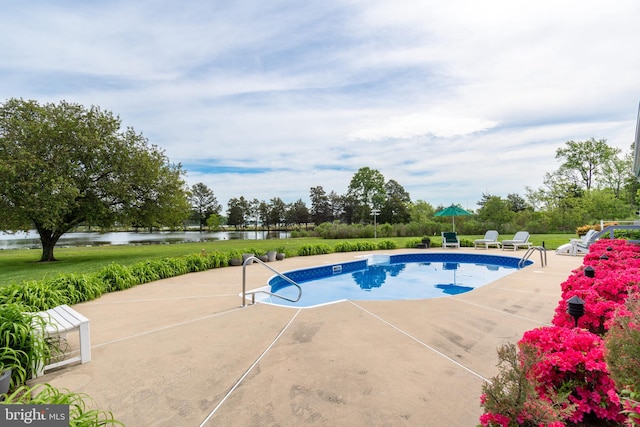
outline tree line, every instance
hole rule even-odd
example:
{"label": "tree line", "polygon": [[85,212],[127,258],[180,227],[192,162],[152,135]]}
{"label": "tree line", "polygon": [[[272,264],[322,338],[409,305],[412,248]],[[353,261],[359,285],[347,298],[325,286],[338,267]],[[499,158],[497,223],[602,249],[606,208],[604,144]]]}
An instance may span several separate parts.
{"label": "tree line", "polygon": [[[0,105],[0,230],[11,231],[37,229],[43,246],[41,261],[54,261],[54,246],[62,235],[82,225],[107,229],[114,226],[141,228],[182,228],[189,219],[197,221],[201,229],[215,229],[223,224],[239,229],[319,226],[323,224],[369,224],[375,221],[389,233],[418,235],[434,233],[445,229],[448,219],[433,217],[443,206],[434,207],[425,200],[413,200],[401,184],[392,179],[388,180],[377,170],[362,166],[353,176],[346,193],[341,195],[318,186],[309,189],[310,208],[300,199],[288,205],[277,196],[269,200],[249,200],[242,196],[230,199],[224,212],[213,191],[202,182],[188,187],[184,179],[186,173],[180,164],[171,163],[164,152],[130,127],[123,129],[121,120],[111,112],[66,102],[40,104],[33,100],[10,99]],[[457,230],[463,234],[482,234],[487,229],[496,229],[505,234],[522,228],[534,233],[572,232],[579,226],[603,219],[627,219],[635,217],[638,182],[631,171],[632,155],[609,146],[606,141],[591,139],[584,141],[569,141],[555,153],[560,165],[558,169],[545,174],[543,187],[536,189],[526,187],[525,195],[510,194],[506,196],[482,194],[475,214],[457,221]]]}
{"label": "tree line", "polygon": [[[568,141],[555,152],[560,166],[554,171],[545,173],[542,188],[525,187],[525,195],[514,193],[503,196],[483,193],[477,203],[479,207],[471,217],[462,217],[457,230],[463,234],[482,234],[488,229],[495,229],[503,233],[511,233],[523,228],[534,233],[574,232],[580,226],[606,220],[629,220],[639,217],[637,203],[639,184],[632,171],[633,145],[627,153],[608,145],[605,139],[590,139],[582,141]],[[421,229],[428,233],[442,228],[447,219],[434,219],[434,214],[445,206],[434,207],[425,200],[412,201],[410,195],[401,184],[392,179],[388,180],[377,170],[364,166],[353,175],[346,194],[340,195],[334,191],[326,192],[322,186],[311,187],[309,197],[311,204],[309,210],[301,199],[288,205],[276,197],[267,202],[256,200],[248,201],[244,197],[232,198],[228,204],[226,223],[239,228],[260,224],[267,227],[310,223],[317,226],[324,223],[365,224],[374,222],[373,212],[379,224],[423,224],[411,230]],[[215,202],[210,210],[198,209],[219,217],[222,207]],[[196,188],[206,188],[201,182],[191,190],[196,195]],[[213,192],[207,188],[212,197]]]}

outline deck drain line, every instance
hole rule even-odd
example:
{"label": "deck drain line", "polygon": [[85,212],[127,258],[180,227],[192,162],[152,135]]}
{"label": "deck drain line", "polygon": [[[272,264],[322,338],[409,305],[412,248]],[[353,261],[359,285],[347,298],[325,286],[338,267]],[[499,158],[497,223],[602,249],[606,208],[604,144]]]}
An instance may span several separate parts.
{"label": "deck drain line", "polygon": [[231,388],[223,398],[201,423],[199,427],[203,427],[211,418],[227,399],[234,391],[261,360],[274,345],[285,332],[293,322],[297,316],[301,311],[301,309],[297,309],[295,314],[275,338],[271,343],[253,363],[238,380]]}
{"label": "deck drain line", "polygon": [[348,301],[373,317],[379,320],[406,336],[440,356],[477,377],[486,382],[491,384],[490,380],[486,378],[448,356],[422,341],[405,331],[385,320],[379,316],[371,312],[360,306],[352,301]]}

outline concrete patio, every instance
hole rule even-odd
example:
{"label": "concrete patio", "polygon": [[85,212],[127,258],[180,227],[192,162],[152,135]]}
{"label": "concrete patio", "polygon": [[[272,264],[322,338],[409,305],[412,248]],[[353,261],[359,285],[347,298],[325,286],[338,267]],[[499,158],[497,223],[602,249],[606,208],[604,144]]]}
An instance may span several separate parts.
{"label": "concrete patio", "polygon": [[[302,425],[349,426],[475,426],[482,411],[479,402],[482,383],[496,374],[496,348],[508,342],[515,343],[525,331],[550,323],[560,297],[560,285],[582,262],[582,257],[558,256],[551,251],[548,255],[548,267],[541,268],[538,254],[531,256],[536,264],[468,293],[429,300],[345,302],[314,308],[298,309],[259,304],[241,308],[242,267],[230,267],[153,282],[73,307],[91,320],[92,362],[52,371],[36,381],[90,395],[100,409],[112,411],[115,417],[130,427],[169,426],[297,426]],[[354,259],[364,253],[343,253],[319,256],[291,258],[268,264],[281,271]],[[258,264],[247,267],[248,289],[263,286],[272,273]],[[465,248],[452,250],[522,257],[524,251],[475,250]],[[405,249],[383,253],[414,251]]]}

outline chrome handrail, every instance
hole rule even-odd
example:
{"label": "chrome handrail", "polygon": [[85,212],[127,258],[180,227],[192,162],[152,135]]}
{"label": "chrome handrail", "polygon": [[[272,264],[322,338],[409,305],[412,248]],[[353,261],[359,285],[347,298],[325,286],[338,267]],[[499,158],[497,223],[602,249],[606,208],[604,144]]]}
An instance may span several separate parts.
{"label": "chrome handrail", "polygon": [[[252,297],[252,304],[255,304],[255,293],[263,293],[292,302],[298,302],[300,299],[302,294],[302,290],[299,284],[268,265],[257,257],[252,256],[246,258],[243,263],[242,297],[242,307],[246,307],[246,297],[249,293]],[[261,290],[257,290],[249,292],[246,292],[246,265],[256,262],[264,266],[291,284],[298,288],[298,294],[297,298],[293,299],[267,291]]]}
{"label": "chrome handrail", "polygon": [[523,268],[526,261],[536,250],[540,252],[541,266],[544,267],[547,265],[547,259],[546,248],[543,246],[530,246],[527,250],[523,256],[518,263],[518,268]]}

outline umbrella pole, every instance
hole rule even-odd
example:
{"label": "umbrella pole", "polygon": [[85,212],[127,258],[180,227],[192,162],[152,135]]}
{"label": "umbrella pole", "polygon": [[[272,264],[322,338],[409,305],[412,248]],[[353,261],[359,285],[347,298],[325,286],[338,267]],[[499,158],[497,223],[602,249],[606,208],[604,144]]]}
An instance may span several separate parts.
{"label": "umbrella pole", "polygon": [[455,216],[452,216],[453,230],[454,233],[455,231]]}

